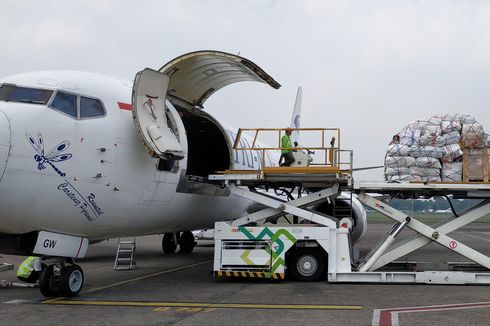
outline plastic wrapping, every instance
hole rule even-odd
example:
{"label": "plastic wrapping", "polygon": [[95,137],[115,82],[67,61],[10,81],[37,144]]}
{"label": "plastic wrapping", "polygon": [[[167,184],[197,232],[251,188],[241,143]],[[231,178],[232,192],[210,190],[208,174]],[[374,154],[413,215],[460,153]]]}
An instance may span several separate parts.
{"label": "plastic wrapping", "polygon": [[[472,116],[464,114],[444,114],[411,121],[392,140],[387,149],[387,155],[385,161],[385,179],[390,182],[429,181],[454,181],[462,179],[462,171],[463,147],[470,149],[481,149],[490,144],[482,126]],[[471,180],[482,180],[481,150],[479,154],[480,164],[476,156],[469,155],[469,171]]]}
{"label": "plastic wrapping", "polygon": [[461,140],[461,136],[459,132],[458,131],[454,131],[449,133],[443,134],[443,137],[445,141],[445,145],[458,144]]}
{"label": "plastic wrapping", "polygon": [[445,137],[434,134],[425,134],[420,137],[418,142],[419,146],[424,146],[441,147],[445,145],[446,145],[446,141]]}
{"label": "plastic wrapping", "polygon": [[415,179],[412,175],[408,174],[406,175],[396,175],[388,176],[387,182],[409,182],[414,180]]}
{"label": "plastic wrapping", "polygon": [[388,176],[403,175],[407,175],[411,174],[411,168],[405,167],[391,168],[393,167],[387,167],[385,170],[385,175]]}
{"label": "plastic wrapping", "polygon": [[410,156],[415,157],[429,157],[440,158],[445,155],[441,147],[428,146],[421,146],[417,147],[411,146]]}
{"label": "plastic wrapping", "polygon": [[461,131],[461,123],[458,121],[452,120],[454,121],[442,121],[441,128],[443,134],[447,134],[449,133],[456,132],[459,134]]}
{"label": "plastic wrapping", "polygon": [[415,165],[416,161],[416,159],[412,157],[408,156],[395,156],[391,157],[387,157],[385,162],[385,166],[394,168],[401,167],[410,167]]}
{"label": "plastic wrapping", "polygon": [[457,162],[455,163],[444,163],[442,168],[441,175],[442,181],[447,182],[461,182],[462,180],[462,162]]}
{"label": "plastic wrapping", "polygon": [[436,168],[427,168],[415,166],[409,168],[410,170],[410,174],[418,176],[426,177],[431,176],[435,177],[436,176],[440,176],[441,172],[441,170]]}
{"label": "plastic wrapping", "polygon": [[389,156],[408,156],[411,152],[412,148],[409,146],[398,144],[388,145],[387,154]]}
{"label": "plastic wrapping", "polygon": [[486,136],[482,126],[476,122],[472,124],[463,124],[462,129],[462,139],[465,147],[474,148],[484,148],[486,140]]}
{"label": "plastic wrapping", "polygon": [[416,159],[416,166],[426,168],[430,168],[441,169],[442,167],[439,159],[431,157],[420,157]]}

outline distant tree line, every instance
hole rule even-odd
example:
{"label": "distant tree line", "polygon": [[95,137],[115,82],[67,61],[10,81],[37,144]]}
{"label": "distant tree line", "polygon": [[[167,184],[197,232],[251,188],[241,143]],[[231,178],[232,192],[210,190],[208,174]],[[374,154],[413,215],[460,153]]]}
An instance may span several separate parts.
{"label": "distant tree line", "polygon": [[[392,199],[387,201],[388,204],[396,209],[403,211],[411,211],[416,212],[431,211],[444,210],[451,209],[447,199],[444,197],[436,197],[431,199],[426,200],[398,199]],[[450,197],[449,198],[456,212],[460,212],[472,207],[478,204],[482,200],[472,199],[454,199]]]}

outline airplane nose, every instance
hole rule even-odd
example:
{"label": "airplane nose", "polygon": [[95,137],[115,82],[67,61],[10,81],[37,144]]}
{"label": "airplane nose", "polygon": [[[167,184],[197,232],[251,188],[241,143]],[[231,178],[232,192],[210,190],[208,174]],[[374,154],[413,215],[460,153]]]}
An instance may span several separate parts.
{"label": "airplane nose", "polygon": [[8,119],[4,112],[0,108],[0,182],[3,177],[6,168],[10,150],[11,138],[11,133],[10,124]]}

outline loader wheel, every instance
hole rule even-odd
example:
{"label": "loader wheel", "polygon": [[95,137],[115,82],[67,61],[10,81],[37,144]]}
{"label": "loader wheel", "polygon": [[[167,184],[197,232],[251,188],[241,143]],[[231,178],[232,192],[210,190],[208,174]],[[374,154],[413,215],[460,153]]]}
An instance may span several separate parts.
{"label": "loader wheel", "polygon": [[312,282],[320,280],[321,278],[325,276],[326,268],[326,260],[324,255],[321,250],[314,248],[310,248],[307,247],[299,249],[293,253],[289,261],[288,271],[290,271],[290,275],[294,280],[304,282]]}

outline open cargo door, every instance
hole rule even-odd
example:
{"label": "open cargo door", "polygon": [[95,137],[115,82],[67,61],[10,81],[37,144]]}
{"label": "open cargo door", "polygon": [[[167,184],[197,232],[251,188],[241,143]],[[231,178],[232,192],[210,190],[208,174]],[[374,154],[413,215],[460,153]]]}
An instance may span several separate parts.
{"label": "open cargo door", "polygon": [[239,82],[248,81],[253,81],[265,83],[276,89],[282,86],[256,64],[245,58],[228,53],[217,51],[196,51],[177,57],[163,66],[159,71],[169,77],[168,94],[171,97],[180,99],[193,106],[202,108],[205,101],[215,92],[228,85]]}
{"label": "open cargo door", "polygon": [[132,102],[132,108],[133,118],[136,127],[144,143],[151,155],[166,159],[178,160],[184,158],[183,149],[177,138],[168,125],[165,109],[165,103],[167,90],[169,82],[169,77],[157,71],[147,68],[136,75],[133,87]]}

